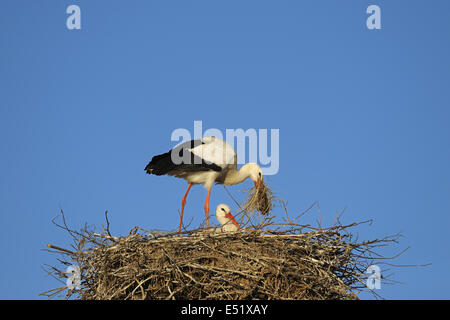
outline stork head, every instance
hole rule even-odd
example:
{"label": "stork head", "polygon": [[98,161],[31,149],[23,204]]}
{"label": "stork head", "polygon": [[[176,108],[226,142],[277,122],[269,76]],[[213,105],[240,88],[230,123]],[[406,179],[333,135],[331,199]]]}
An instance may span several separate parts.
{"label": "stork head", "polygon": [[230,207],[225,204],[219,204],[216,209],[216,214],[217,220],[223,225],[227,225],[225,224],[233,223],[239,230],[240,226],[239,225],[231,213]]}
{"label": "stork head", "polygon": [[255,185],[255,187],[258,187],[259,183],[261,183],[263,180],[263,175],[261,167],[258,164],[254,163],[249,163],[243,166],[246,167],[246,172],[247,170],[248,175],[253,181]]}

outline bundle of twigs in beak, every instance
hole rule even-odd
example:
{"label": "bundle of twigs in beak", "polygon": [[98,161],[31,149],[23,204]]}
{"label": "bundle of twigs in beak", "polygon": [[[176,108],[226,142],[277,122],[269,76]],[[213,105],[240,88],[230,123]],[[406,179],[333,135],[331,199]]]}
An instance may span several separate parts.
{"label": "bundle of twigs in beak", "polygon": [[248,191],[248,195],[247,200],[242,207],[242,213],[250,213],[256,211],[266,216],[271,210],[273,206],[273,201],[274,197],[273,197],[271,189],[265,184],[264,184],[263,180],[259,180],[257,184]]}

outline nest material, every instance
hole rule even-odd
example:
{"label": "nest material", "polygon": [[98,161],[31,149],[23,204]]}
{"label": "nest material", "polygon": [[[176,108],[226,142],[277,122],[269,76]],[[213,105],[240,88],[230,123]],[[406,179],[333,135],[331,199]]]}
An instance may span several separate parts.
{"label": "nest material", "polygon": [[261,180],[258,185],[248,190],[247,194],[247,198],[246,202],[242,206],[242,212],[245,214],[249,214],[256,211],[262,214],[262,215],[266,215],[272,210],[274,197],[272,192],[270,188]]}
{"label": "nest material", "polygon": [[389,238],[362,242],[355,241],[348,229],[359,224],[343,225],[337,224],[329,228],[313,228],[296,224],[290,220],[285,223],[274,223],[270,217],[262,224],[238,232],[221,234],[202,233],[197,230],[183,233],[152,232],[135,227],[126,237],[113,237],[109,232],[109,226],[101,233],[95,233],[85,228],[79,232],[69,230],[65,224],[60,226],[69,231],[74,240],[73,249],[69,250],[51,245],[49,250],[63,255],[62,267],[50,267],[49,272],[65,284],[68,276],[64,269],[71,265],[79,266],[81,274],[81,287],[76,289],[63,286],[41,294],[51,296],[64,293],[67,298],[73,296],[80,299],[358,299],[357,293],[365,287],[365,271],[374,260],[374,249],[396,239]]}

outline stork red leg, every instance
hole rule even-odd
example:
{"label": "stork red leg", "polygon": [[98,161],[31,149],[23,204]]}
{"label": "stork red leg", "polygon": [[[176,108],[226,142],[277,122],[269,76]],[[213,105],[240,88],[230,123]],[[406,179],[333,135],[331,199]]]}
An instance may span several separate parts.
{"label": "stork red leg", "polygon": [[186,203],[186,199],[192,185],[190,182],[187,190],[183,198],[182,199],[182,205],[180,217],[180,220],[178,232],[181,232],[182,221],[184,210],[185,205]]}
{"label": "stork red leg", "polygon": [[206,228],[209,228],[209,204],[211,189],[213,187],[209,187],[207,193],[206,199],[204,207],[205,211],[206,223]]}

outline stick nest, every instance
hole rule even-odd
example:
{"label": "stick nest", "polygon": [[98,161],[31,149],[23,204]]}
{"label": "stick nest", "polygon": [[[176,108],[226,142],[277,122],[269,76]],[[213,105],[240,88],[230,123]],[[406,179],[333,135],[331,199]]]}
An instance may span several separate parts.
{"label": "stick nest", "polygon": [[[115,237],[110,234],[108,218],[105,214],[108,225],[98,234],[86,227],[79,231],[70,230],[65,223],[64,215],[61,210],[64,224],[56,224],[67,231],[74,240],[71,250],[49,245],[47,250],[61,255],[60,266],[48,266],[47,271],[62,282],[63,286],[40,294],[51,297],[63,295],[67,298],[92,299],[358,299],[358,293],[366,288],[366,270],[379,256],[373,250],[397,239],[395,237],[359,242],[355,240],[349,230],[360,224],[341,225],[339,222],[328,228],[314,228],[296,223],[288,217],[281,223],[273,223],[273,217],[267,217],[261,223],[233,233],[215,234],[197,230],[180,233],[150,231],[135,227],[127,236]],[[81,279],[79,287],[67,286],[67,279],[74,275],[67,270],[68,266],[77,266]]]}

